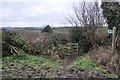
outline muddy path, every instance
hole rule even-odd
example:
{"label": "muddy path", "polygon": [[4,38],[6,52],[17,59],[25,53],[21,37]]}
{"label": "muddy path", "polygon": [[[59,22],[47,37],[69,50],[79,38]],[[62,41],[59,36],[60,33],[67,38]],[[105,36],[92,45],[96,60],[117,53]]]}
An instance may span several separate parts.
{"label": "muddy path", "polygon": [[78,57],[76,56],[70,56],[66,59],[65,63],[61,66],[64,68],[66,68],[74,63],[76,58]]}

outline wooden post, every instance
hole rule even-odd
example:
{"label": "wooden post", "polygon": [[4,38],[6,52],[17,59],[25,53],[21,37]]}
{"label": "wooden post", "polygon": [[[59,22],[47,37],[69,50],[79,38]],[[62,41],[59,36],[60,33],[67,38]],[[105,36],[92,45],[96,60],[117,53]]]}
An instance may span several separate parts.
{"label": "wooden post", "polygon": [[115,49],[116,45],[115,44],[116,32],[116,27],[113,27],[113,31],[112,35],[113,33],[112,38],[112,48],[111,49],[113,54],[115,54]]}

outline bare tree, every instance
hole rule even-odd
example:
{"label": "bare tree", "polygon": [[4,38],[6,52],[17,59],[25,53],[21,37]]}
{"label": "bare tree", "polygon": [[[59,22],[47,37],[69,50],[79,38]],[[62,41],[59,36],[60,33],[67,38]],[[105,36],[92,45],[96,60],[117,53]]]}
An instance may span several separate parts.
{"label": "bare tree", "polygon": [[74,5],[73,8],[73,13],[75,14],[71,15],[69,13],[69,17],[67,18],[66,18],[70,23],[71,24],[74,26],[78,27],[79,26],[91,26],[89,25],[94,26],[103,26],[105,24],[105,20],[102,14],[102,10],[101,10],[99,5],[98,2],[82,2],[78,3],[78,5]]}
{"label": "bare tree", "polygon": [[[105,20],[103,16],[102,11],[98,3],[99,2],[79,2],[79,3],[74,5],[73,8],[73,14],[69,14],[69,15],[66,19],[71,23],[74,28],[71,29],[70,38],[71,36],[71,41],[80,43],[81,46],[83,50],[81,51],[83,51],[87,48],[90,49],[88,48],[99,46],[97,45],[102,45],[102,41],[99,41],[98,41],[96,37],[98,37],[97,33],[96,35],[96,30],[97,30],[99,26],[103,26],[105,24]],[[102,40],[102,38],[98,38],[100,39]],[[85,43],[89,42],[88,43],[88,44]],[[85,46],[85,49],[84,48]]]}

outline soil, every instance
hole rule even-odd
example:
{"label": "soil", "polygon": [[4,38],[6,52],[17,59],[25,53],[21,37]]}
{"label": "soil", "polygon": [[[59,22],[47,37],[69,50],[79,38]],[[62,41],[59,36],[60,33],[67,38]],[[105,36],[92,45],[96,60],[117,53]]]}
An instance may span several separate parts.
{"label": "soil", "polygon": [[61,67],[66,68],[70,65],[74,63],[74,62],[77,57],[78,56],[72,55],[68,57],[66,61],[63,65],[63,66]]}
{"label": "soil", "polygon": [[[12,70],[12,68],[9,70],[4,70],[3,68],[2,74],[3,76],[1,77],[6,78],[87,78],[85,77],[89,78],[93,77],[102,78],[107,77],[107,74],[103,74],[96,72],[95,72],[88,70],[81,69],[77,70],[68,70],[64,65],[64,68],[54,69],[50,67],[46,68],[45,67],[41,68],[35,68],[31,66],[26,65],[22,65],[24,66],[18,68],[16,67],[15,66]],[[11,66],[13,66],[12,64]]]}

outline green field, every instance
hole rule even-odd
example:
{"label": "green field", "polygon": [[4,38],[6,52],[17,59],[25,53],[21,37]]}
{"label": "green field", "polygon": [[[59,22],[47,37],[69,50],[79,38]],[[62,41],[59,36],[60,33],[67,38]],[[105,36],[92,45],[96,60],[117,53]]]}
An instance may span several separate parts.
{"label": "green field", "polygon": [[70,29],[71,28],[56,28],[52,30],[54,31],[52,32],[57,33],[68,33]]}
{"label": "green field", "polygon": [[[53,28],[53,33],[69,33],[70,28],[66,28],[62,27],[64,28]],[[41,32],[41,30],[31,30],[34,32]]]}

